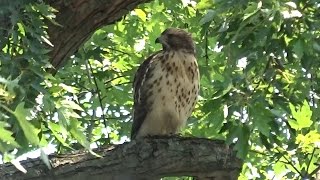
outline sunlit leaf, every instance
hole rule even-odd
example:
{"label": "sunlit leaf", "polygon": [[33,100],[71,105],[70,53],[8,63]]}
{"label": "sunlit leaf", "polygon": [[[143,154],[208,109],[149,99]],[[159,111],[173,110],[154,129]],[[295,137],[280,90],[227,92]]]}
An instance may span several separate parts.
{"label": "sunlit leaf", "polygon": [[78,88],[66,85],[67,84],[60,83],[59,86],[68,92],[75,93],[79,92],[78,91]]}
{"label": "sunlit leaf", "polygon": [[68,132],[64,127],[49,121],[48,124],[50,129],[57,140],[61,143],[62,143],[62,145],[71,149],[72,148],[68,145],[66,141],[68,134]]}
{"label": "sunlit leaf", "polygon": [[141,9],[137,9],[133,10],[135,11],[137,15],[141,20],[145,22],[146,20],[146,13]]}
{"label": "sunlit leaf", "polygon": [[197,9],[202,10],[200,9],[205,9],[209,8],[213,5],[214,1],[212,0],[201,0],[197,5]]}
{"label": "sunlit leaf", "polygon": [[290,108],[292,115],[295,120],[289,120],[289,124],[294,128],[298,130],[309,127],[313,124],[311,123],[313,123],[311,119],[312,113],[312,112],[309,105],[307,101],[305,100],[300,108],[301,109],[296,110],[296,109],[290,102]]}
{"label": "sunlit leaf", "polygon": [[0,122],[0,140],[11,145],[15,147],[19,147],[19,146],[16,142],[12,135],[13,135],[13,133],[5,128],[6,127],[6,123],[2,122]]}
{"label": "sunlit leaf", "polygon": [[80,106],[76,103],[74,101],[68,100],[62,100],[61,103],[62,106],[65,107],[72,109],[79,110],[80,111],[84,111],[81,106]]}

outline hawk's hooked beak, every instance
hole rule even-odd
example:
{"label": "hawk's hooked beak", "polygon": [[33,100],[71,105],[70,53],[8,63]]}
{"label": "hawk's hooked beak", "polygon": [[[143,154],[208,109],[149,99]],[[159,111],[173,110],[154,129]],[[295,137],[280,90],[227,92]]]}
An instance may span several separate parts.
{"label": "hawk's hooked beak", "polygon": [[155,40],[155,43],[160,43],[162,45],[163,49],[169,49],[170,46],[169,45],[166,41],[165,37],[161,36],[159,37]]}
{"label": "hawk's hooked beak", "polygon": [[158,37],[155,41],[155,43],[160,43],[160,41]]}
{"label": "hawk's hooked beak", "polygon": [[155,43],[158,43],[163,44],[164,42],[164,38],[165,37],[162,36],[158,37],[155,41]]}

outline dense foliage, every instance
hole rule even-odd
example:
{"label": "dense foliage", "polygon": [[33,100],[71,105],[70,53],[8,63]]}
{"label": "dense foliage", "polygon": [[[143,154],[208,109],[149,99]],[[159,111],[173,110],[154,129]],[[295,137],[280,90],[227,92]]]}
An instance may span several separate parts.
{"label": "dense foliage", "polygon": [[246,161],[240,179],[257,178],[257,179],[310,178],[318,171],[320,151],[319,103],[320,85],[320,4],[317,0],[301,1],[272,0],[262,1],[244,0],[214,1],[208,0],[190,1],[186,0],[164,1],[156,0],[143,5],[131,12],[121,22],[98,29],[92,36],[77,52],[68,59],[68,63],[53,76],[45,71],[50,67],[48,54],[51,44],[47,32],[46,21],[54,22],[54,9],[38,1],[24,1],[0,4],[0,89],[0,151],[5,161],[9,161],[14,157],[36,149],[54,145],[57,153],[63,153],[74,149],[95,147],[107,144],[128,141],[131,124],[132,92],[131,85],[135,71],[144,58],[161,47],[153,42],[166,27],[184,28],[191,32],[196,42],[198,62],[200,66],[201,80],[201,91],[198,104],[183,134],[200,137],[224,139],[229,144],[234,143],[239,156]]}

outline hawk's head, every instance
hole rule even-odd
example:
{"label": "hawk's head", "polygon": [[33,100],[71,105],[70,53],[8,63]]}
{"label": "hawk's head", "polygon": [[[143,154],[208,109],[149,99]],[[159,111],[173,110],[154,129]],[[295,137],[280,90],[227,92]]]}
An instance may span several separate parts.
{"label": "hawk's head", "polygon": [[181,29],[175,28],[169,28],[162,32],[162,33],[160,37],[156,39],[155,43],[161,43],[165,51],[170,50],[186,50],[186,51],[191,53],[195,53],[195,48],[194,43],[192,39],[191,34]]}

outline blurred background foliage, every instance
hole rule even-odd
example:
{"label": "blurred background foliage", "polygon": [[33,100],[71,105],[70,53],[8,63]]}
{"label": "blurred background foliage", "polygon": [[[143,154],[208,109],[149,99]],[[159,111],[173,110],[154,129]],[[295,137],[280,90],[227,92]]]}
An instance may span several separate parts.
{"label": "blurred background foliage", "polygon": [[54,22],[54,9],[40,1],[26,0],[0,4],[0,151],[4,162],[10,161],[16,157],[31,151],[48,148],[57,153],[63,153],[84,147],[88,149],[105,145],[129,141],[129,134],[131,126],[132,94],[132,82],[134,73],[141,62],[153,52],[160,49],[154,42],[161,32],[168,27],[184,28],[192,33],[196,43],[197,55],[201,76],[201,90],[198,104],[183,133],[192,136],[226,140],[227,144],[235,144],[234,148],[245,163],[239,179],[304,179],[314,177],[319,169],[320,141],[319,125],[320,61],[320,3],[316,0],[299,0],[287,1],[267,0],[263,1],[243,0],[183,0],[165,1],[157,0],[141,5],[115,24],[104,27],[96,31],[78,51],[68,59],[68,63],[53,76],[45,71],[50,67],[48,54],[51,44],[47,32],[46,21]]}

